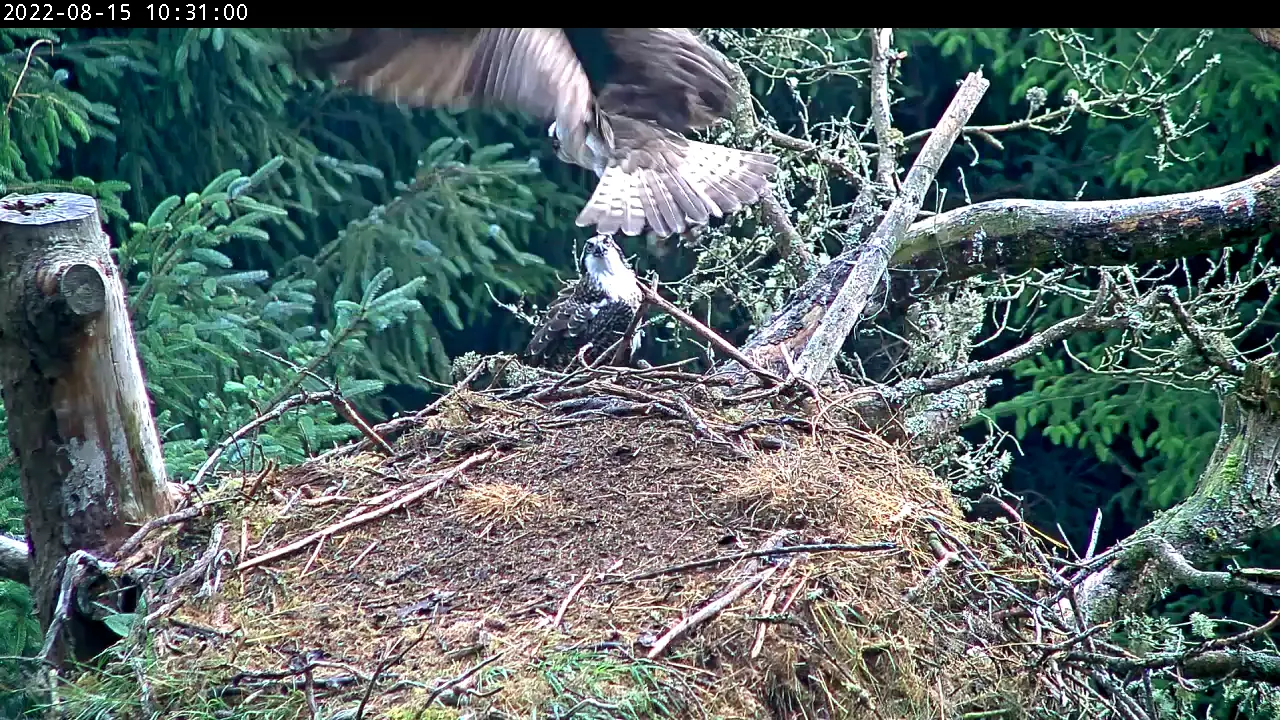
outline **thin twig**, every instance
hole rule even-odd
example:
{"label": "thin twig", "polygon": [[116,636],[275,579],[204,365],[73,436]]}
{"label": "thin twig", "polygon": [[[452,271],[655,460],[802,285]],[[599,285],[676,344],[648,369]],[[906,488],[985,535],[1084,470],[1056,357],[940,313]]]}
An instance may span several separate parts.
{"label": "thin twig", "polygon": [[444,692],[460,685],[480,671],[482,669],[502,657],[503,653],[500,652],[482,661],[460,675],[440,685],[432,691],[423,707],[429,708],[434,701]]}
{"label": "thin twig", "polygon": [[663,298],[654,289],[641,285],[641,289],[647,301],[655,305],[674,318],[684,324],[715,347],[753,373],[772,384],[782,384],[784,379],[762,368],[742,354],[738,349],[690,315]]}
{"label": "thin twig", "polygon": [[655,659],[665,651],[669,645],[693,628],[713,618],[725,610],[745,594],[770,578],[780,568],[772,566],[748,578],[732,588],[726,593],[697,612],[679,622],[660,638],[656,642],[647,654],[647,659]]}
{"label": "thin twig", "polygon": [[52,47],[52,42],[45,38],[40,38],[31,45],[27,52],[25,61],[22,69],[16,81],[5,108],[5,117],[9,115],[14,101],[18,94],[30,65],[34,52],[38,46],[43,43],[48,44]]}
{"label": "thin twig", "polygon": [[312,393],[304,391],[284,400],[270,410],[251,420],[220,443],[201,466],[190,483],[194,487],[198,487],[205,476],[218,461],[227,449],[263,425],[279,418],[291,410],[308,405],[325,402],[332,402],[337,394],[331,391]]}
{"label": "thin twig", "polygon": [[611,584],[633,582],[692,569],[710,566],[727,562],[734,562],[744,559],[810,552],[864,552],[897,550],[898,546],[891,542],[864,544],[808,544],[753,550],[673,565],[607,582]]}
{"label": "thin twig", "polygon": [[236,571],[242,571],[263,563],[269,562],[291,554],[304,547],[323,538],[329,537],[350,528],[384,516],[408,505],[442,486],[450,480],[476,464],[488,459],[495,453],[492,449],[471,457],[445,473],[442,477],[387,505],[329,526],[281,548],[241,563],[236,567]]}
{"label": "thin twig", "polygon": [[336,412],[361,432],[367,439],[375,444],[385,454],[389,456],[394,455],[394,451],[384,438],[380,436],[356,410],[335,385],[309,368],[303,367],[287,359],[265,350],[259,349],[258,352],[269,357],[301,374],[308,376],[320,383],[331,395],[329,402]]}
{"label": "thin twig", "polygon": [[1244,364],[1239,361],[1228,358],[1211,345],[1203,330],[1191,317],[1177,296],[1174,287],[1166,286],[1157,291],[1159,299],[1170,307],[1177,323],[1192,345],[1204,361],[1221,369],[1229,375],[1239,377],[1244,373]]}
{"label": "thin twig", "polygon": [[568,608],[571,602],[581,589],[589,577],[590,573],[584,573],[581,579],[573,586],[560,605],[550,627],[553,629],[559,627]]}
{"label": "thin twig", "polygon": [[124,542],[114,554],[117,560],[124,560],[134,553],[148,536],[158,528],[192,519],[198,516],[207,508],[221,503],[232,502],[236,498],[224,498],[199,503],[175,512],[156,518],[147,521]]}
{"label": "thin twig", "polygon": [[398,638],[388,650],[382,661],[376,666],[354,715],[354,720],[362,720],[366,705],[371,697],[373,690],[380,675],[389,667],[403,660],[405,656],[425,638],[427,631],[425,627],[417,638],[410,642],[408,646],[396,656],[392,654],[404,638]]}

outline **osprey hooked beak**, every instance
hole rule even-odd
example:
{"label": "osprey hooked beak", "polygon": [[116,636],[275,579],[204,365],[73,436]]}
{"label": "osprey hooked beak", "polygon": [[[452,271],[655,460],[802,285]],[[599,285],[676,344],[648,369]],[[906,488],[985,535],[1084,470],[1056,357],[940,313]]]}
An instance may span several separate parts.
{"label": "osprey hooked beak", "polygon": [[581,254],[582,268],[584,272],[592,273],[609,272],[615,270],[620,266],[625,266],[622,260],[621,250],[610,235],[597,235],[587,240]]}

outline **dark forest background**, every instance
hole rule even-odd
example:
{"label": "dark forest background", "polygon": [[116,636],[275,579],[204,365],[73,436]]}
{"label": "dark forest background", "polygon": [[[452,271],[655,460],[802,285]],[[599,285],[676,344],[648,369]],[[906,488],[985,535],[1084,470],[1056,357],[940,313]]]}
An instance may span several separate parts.
{"label": "dark forest background", "polygon": [[[421,407],[452,380],[451,363],[466,353],[519,352],[528,340],[529,325],[501,304],[542,308],[574,273],[572,257],[588,233],[572,223],[595,178],[555,159],[542,125],[509,115],[402,109],[339,90],[295,66],[292,51],[319,38],[321,29],[221,29],[0,29],[0,195],[68,189],[97,197],[128,283],[134,325],[171,475],[188,479],[216,442],[307,381],[281,359],[336,380],[372,420]],[[1019,131],[1000,135],[1001,147],[956,145],[925,208],[935,211],[995,198],[1109,199],[1187,191],[1228,183],[1280,164],[1280,56],[1237,29],[1146,29],[1078,29],[1082,58],[1136,59],[1170,71],[1189,88],[1167,101],[1188,123],[1173,152],[1163,150],[1157,115],[1106,120],[1066,113],[1061,132]],[[969,433],[1009,432],[1012,461],[1005,485],[1026,497],[1030,521],[1083,545],[1101,509],[1102,548],[1186,496],[1208,458],[1218,431],[1218,400],[1203,393],[1088,374],[1059,348],[1018,364]],[[1074,50],[1033,28],[896,30],[895,45],[906,52],[895,86],[895,123],[907,136],[908,152],[920,150],[910,134],[931,127],[951,99],[958,79],[980,66],[993,84],[972,123],[989,125],[1021,121],[1036,102],[1058,105],[1090,83],[1063,63]],[[865,84],[800,68],[794,86],[747,63],[753,89],[785,133],[819,116],[867,117]],[[730,294],[722,284],[686,281],[671,291],[733,342],[742,340],[789,291],[785,274],[764,272]],[[309,407],[271,424],[255,444],[223,456],[227,466],[291,463],[357,434],[327,407]],[[683,246],[638,238],[621,241],[638,266],[672,282],[717,263],[717,245]],[[0,655],[28,654],[37,639],[25,589],[0,583]],[[0,532],[23,533],[16,469],[0,432]],[[643,353],[652,362],[705,354],[671,325],[656,325]],[[1233,594],[1211,609],[1171,598],[1163,611],[1180,621],[1197,609],[1252,621],[1266,611]],[[831,32],[829,51],[836,62],[867,57],[868,38],[851,30]],[[1027,334],[1065,317],[1068,307],[1021,307]],[[810,232],[820,258],[840,252],[839,231]],[[786,53],[763,33],[741,31],[761,55]],[[1083,359],[1103,350],[1096,337],[1072,340],[1072,352]],[[1258,566],[1279,549],[1274,542],[1254,550]],[[1010,334],[983,351],[995,353],[1018,342]],[[802,211],[805,197],[788,197]]]}

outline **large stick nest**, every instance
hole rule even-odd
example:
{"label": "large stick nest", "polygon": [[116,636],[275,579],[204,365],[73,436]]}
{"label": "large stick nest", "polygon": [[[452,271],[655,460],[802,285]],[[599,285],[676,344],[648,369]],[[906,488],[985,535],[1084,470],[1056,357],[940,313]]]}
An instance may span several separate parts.
{"label": "large stick nest", "polygon": [[[1030,689],[1013,650],[1000,650],[990,610],[946,570],[958,549],[982,555],[983,566],[1016,582],[1030,574],[997,538],[964,522],[947,486],[883,439],[840,423],[838,411],[805,419],[718,402],[702,384],[616,376],[522,398],[459,389],[425,416],[398,423],[390,457],[368,441],[285,470],[223,477],[221,494],[240,500],[216,504],[181,534],[183,550],[155,547],[151,554],[174,555],[173,576],[205,552],[214,528],[222,528],[228,565],[205,572],[205,587],[175,608],[155,647],[170,674],[191,678],[178,703],[294,703],[297,708],[355,709],[369,690],[363,717],[936,717],[1004,709],[1016,715]],[[400,501],[403,506],[239,571],[239,566],[342,522]],[[761,549],[806,544],[839,547],[729,560],[683,569],[670,566]],[[673,627],[730,594],[725,610],[672,637]]]}

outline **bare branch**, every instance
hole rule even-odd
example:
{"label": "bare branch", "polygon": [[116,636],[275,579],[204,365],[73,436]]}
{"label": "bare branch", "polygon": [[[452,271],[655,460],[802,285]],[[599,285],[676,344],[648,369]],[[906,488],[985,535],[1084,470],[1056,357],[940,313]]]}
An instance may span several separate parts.
{"label": "bare branch", "polygon": [[1243,374],[1244,364],[1237,360],[1227,358],[1216,348],[1212,346],[1204,330],[1196,324],[1178,298],[1174,287],[1165,286],[1157,293],[1162,302],[1170,306],[1176,321],[1201,357],[1207,362],[1218,367],[1230,375],[1238,377]]}
{"label": "bare branch", "polygon": [[[794,253],[799,256],[801,266],[807,269],[803,273],[806,277],[809,269],[816,263],[816,259],[792,224],[787,213],[770,186],[761,193],[761,214],[776,236],[778,253],[785,259]],[[713,48],[708,48],[721,67],[728,75],[738,98],[732,113],[733,124],[742,137],[748,139],[755,137],[763,128],[756,116],[750,84],[740,67]]]}
{"label": "bare branch", "polygon": [[[871,35],[872,54],[871,91],[871,114],[878,146],[877,167],[877,182],[883,186],[888,193],[894,193],[897,167],[896,143],[894,142],[891,109],[891,100],[888,85],[890,47],[893,39],[893,28],[873,28]],[[953,139],[944,150],[949,152]],[[926,183],[933,181],[931,175]]]}
{"label": "bare branch", "polygon": [[11,580],[24,584],[29,582],[30,563],[29,554],[29,549],[25,541],[0,534],[0,578]]}
{"label": "bare branch", "polygon": [[797,362],[797,376],[814,383],[830,369],[840,349],[861,316],[871,295],[883,276],[890,258],[894,256],[907,224],[918,214],[926,193],[963,125],[971,116],[990,84],[979,71],[968,75],[938,125],[938,129],[922,150],[903,184],[902,192],[894,201],[881,224],[860,251],[855,265],[823,317],[821,323],[806,344]]}
{"label": "bare branch", "polygon": [[959,208],[911,225],[893,257],[893,264],[936,278],[938,282],[951,282],[984,273],[1073,265],[1093,267],[1142,263],[1189,256],[1242,241],[1251,241],[1261,234],[1280,229],[1280,166],[1232,185],[1185,193],[1110,201],[1076,201],[997,200]]}
{"label": "bare branch", "polygon": [[1081,315],[1061,321],[1032,337],[1020,345],[990,359],[970,362],[959,368],[927,378],[906,380],[899,384],[897,389],[907,397],[944,391],[979,378],[990,376],[1024,359],[1038,355],[1053,345],[1063,341],[1076,333],[1126,327],[1133,323],[1133,318],[1126,314],[1103,316],[1103,311],[1110,302],[1113,295],[1109,283],[1105,280],[1095,302]]}
{"label": "bare branch", "polygon": [[779,384],[784,380],[772,373],[759,367],[732,345],[702,323],[668,301],[651,288],[642,284],[640,286],[645,300],[661,309],[705,339],[718,349],[770,384]]}

